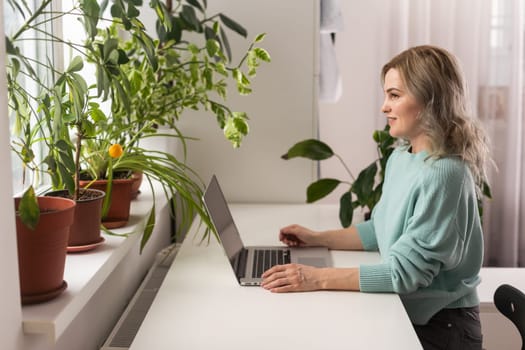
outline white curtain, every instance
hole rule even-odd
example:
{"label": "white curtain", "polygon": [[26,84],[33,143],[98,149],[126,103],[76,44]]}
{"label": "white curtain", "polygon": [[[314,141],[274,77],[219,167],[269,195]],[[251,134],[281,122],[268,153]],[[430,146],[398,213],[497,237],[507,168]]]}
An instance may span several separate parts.
{"label": "white curtain", "polygon": [[393,53],[408,47],[421,44],[439,45],[454,53],[461,61],[469,87],[473,113],[482,120],[491,140],[491,151],[498,170],[492,169],[489,173],[493,199],[484,203],[485,265],[494,266],[525,266],[525,195],[524,106],[523,74],[524,66],[524,2],[520,0],[398,0],[391,8],[391,22],[396,30],[390,36],[390,48]]}
{"label": "white curtain", "polygon": [[490,173],[494,199],[485,203],[488,210],[485,225],[486,237],[485,264],[492,266],[525,266],[525,181],[524,166],[525,162],[524,141],[524,92],[523,87],[524,51],[524,5],[522,0],[492,0],[491,13],[491,38],[488,59],[484,68],[485,76],[480,88],[483,92],[480,116],[489,130],[493,145],[493,154],[498,170]]}

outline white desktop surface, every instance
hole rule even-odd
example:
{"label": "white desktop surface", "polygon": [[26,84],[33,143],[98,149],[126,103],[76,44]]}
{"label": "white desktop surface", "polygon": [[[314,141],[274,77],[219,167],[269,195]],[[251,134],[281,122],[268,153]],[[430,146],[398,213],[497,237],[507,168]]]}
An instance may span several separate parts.
{"label": "white desktop surface", "polygon": [[[339,291],[324,291],[301,293],[274,294],[259,287],[242,287],[238,284],[223,250],[214,239],[207,245],[198,243],[200,236],[194,225],[181,247],[130,349],[134,350],[195,349],[370,349],[422,349],[398,296],[394,294],[379,294]],[[339,227],[336,205],[231,205],[232,213],[246,245],[259,245],[278,244],[277,235],[280,227],[293,223],[300,223],[317,230]],[[378,253],[332,251],[334,266],[342,267],[380,261]]]}

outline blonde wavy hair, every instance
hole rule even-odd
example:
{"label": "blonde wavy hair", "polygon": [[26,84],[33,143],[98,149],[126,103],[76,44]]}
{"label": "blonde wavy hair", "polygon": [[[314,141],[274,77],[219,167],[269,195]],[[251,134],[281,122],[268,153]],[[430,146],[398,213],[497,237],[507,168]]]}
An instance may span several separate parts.
{"label": "blonde wavy hair", "polygon": [[476,119],[472,117],[469,108],[467,89],[462,71],[456,58],[449,52],[441,48],[428,45],[411,47],[394,57],[382,67],[381,78],[384,85],[386,73],[391,69],[396,69],[399,73],[408,90],[423,107],[420,117],[422,130],[429,137],[431,144],[430,156],[439,158],[450,156],[457,156],[467,163],[479,188],[487,180],[486,173],[487,164],[490,162],[488,138]]}

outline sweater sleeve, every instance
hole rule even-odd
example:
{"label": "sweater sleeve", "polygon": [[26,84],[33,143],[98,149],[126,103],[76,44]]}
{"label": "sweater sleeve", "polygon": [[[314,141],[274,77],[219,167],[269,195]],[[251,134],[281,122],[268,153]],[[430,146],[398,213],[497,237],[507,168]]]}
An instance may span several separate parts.
{"label": "sweater sleeve", "polygon": [[465,166],[457,161],[436,162],[431,171],[423,176],[416,192],[417,197],[413,213],[410,217],[404,231],[399,238],[391,247],[382,264],[360,266],[360,287],[362,291],[377,292],[395,292],[401,294],[410,293],[418,289],[429,286],[440,271],[454,268],[461,260],[463,256],[465,236],[468,231],[470,218],[476,208],[475,201],[464,186],[472,186],[472,181],[465,181],[471,178]]}
{"label": "sweater sleeve", "polygon": [[378,245],[373,223],[372,219],[364,222],[359,223],[355,225],[357,230],[364,249],[367,251],[378,250]]}

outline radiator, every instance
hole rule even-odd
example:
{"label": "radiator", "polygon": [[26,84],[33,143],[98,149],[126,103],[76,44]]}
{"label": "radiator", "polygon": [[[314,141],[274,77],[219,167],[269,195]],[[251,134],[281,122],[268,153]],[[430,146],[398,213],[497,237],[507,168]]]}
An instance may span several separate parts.
{"label": "radiator", "polygon": [[103,345],[99,350],[122,350],[129,349],[166,275],[178,251],[180,244],[173,244],[158,253],[152,266],[131,300]]}

